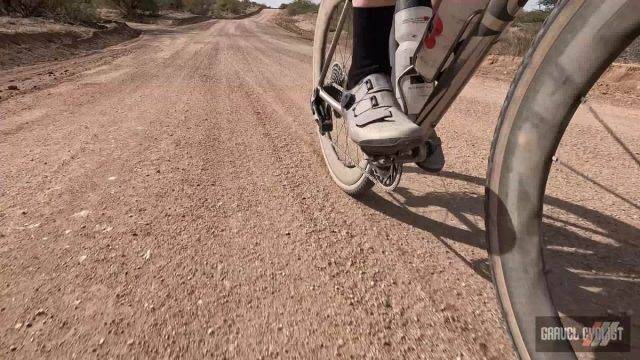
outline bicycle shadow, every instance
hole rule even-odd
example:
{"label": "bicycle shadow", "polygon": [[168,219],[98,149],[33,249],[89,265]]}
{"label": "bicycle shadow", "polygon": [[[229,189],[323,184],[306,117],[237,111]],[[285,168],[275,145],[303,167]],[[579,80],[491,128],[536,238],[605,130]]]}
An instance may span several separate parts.
{"label": "bicycle shadow", "polygon": [[[396,204],[373,192],[360,199],[362,203],[383,214],[424,231],[431,233],[446,247],[480,276],[489,281],[490,277],[489,265],[486,259],[480,262],[467,259],[447,243],[444,239],[451,239],[457,242],[484,249],[484,230],[474,224],[463,214],[474,215],[481,215],[483,206],[483,196],[471,193],[427,193],[417,196],[411,193],[405,188],[400,187],[395,192],[404,198],[403,202],[396,198]],[[448,211],[459,220],[465,224],[466,230],[425,216],[410,209],[413,208],[428,207],[444,209]],[[393,193],[388,196],[394,197]]]}
{"label": "bicycle shadow", "polygon": [[[576,316],[601,315],[609,313],[620,315],[640,314],[640,229],[614,217],[569,201],[547,195],[545,199],[543,234],[545,241],[545,263],[550,271],[547,276],[555,305],[561,313]],[[484,217],[484,192],[485,179],[471,175],[444,171],[433,177],[459,181],[477,186],[477,191],[415,193],[415,189],[399,188],[396,195],[390,195],[393,201],[374,193],[360,199],[363,204],[383,214],[430,233],[484,280],[490,281],[490,272],[487,258],[471,261],[453,247],[447,240],[485,249],[485,233],[483,225],[477,225],[470,217]],[[457,227],[421,214],[426,208],[439,208],[447,212],[466,228]],[[640,322],[632,318],[632,350],[635,354],[639,349],[637,344],[640,339]],[[609,353],[593,353],[596,358],[619,358],[624,355]],[[427,176],[417,168],[407,167],[404,172]]]}

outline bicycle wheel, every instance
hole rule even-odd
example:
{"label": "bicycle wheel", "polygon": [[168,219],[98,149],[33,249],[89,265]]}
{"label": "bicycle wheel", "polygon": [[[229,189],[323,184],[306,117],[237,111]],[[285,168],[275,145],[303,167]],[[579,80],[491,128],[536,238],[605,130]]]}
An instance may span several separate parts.
{"label": "bicycle wheel", "polygon": [[[352,24],[351,5],[350,1],[332,0],[322,0],[318,12],[314,37],[313,60],[313,73],[314,85],[332,86],[336,89],[342,89],[346,85],[347,73],[351,64],[352,52]],[[344,191],[351,196],[358,196],[372,188],[373,182],[366,174],[368,165],[362,152],[357,145],[349,139],[345,121],[338,112],[329,110],[333,121],[333,130],[319,135],[320,144],[325,161],[330,174],[335,183]],[[326,74],[321,81],[323,66],[328,66]],[[335,50],[331,52],[331,46],[335,39],[336,43]],[[339,20],[342,15],[344,20],[341,25]]]}
{"label": "bicycle wheel", "polygon": [[494,136],[488,168],[485,210],[488,248],[494,283],[506,323],[518,354],[525,359],[553,359],[576,358],[569,343],[560,344],[558,349],[567,352],[547,353],[536,353],[535,318],[541,316],[553,316],[560,326],[558,313],[553,303],[545,275],[541,232],[544,195],[553,157],[567,127],[583,98],[610,64],[640,33],[640,2],[633,0],[573,0],[560,3],[547,21],[526,57],[506,98]]}

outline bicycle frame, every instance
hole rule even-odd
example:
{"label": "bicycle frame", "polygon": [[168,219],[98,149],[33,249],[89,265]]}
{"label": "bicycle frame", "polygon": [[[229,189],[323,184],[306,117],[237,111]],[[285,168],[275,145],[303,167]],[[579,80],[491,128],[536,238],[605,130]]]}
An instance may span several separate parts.
{"label": "bicycle frame", "polygon": [[[518,11],[526,4],[527,0],[457,0],[455,5],[452,0],[442,0],[426,29],[419,47],[412,61],[413,65],[403,75],[410,74],[412,69],[427,79],[436,81],[436,86],[417,117],[417,123],[429,132],[433,130],[470,79],[489,51],[491,47],[515,17]],[[461,6],[471,4],[484,6],[470,11],[471,14],[458,30],[456,40],[449,44],[450,51],[437,66],[436,76],[432,79],[426,72],[423,60],[431,55],[423,45],[426,38],[430,35],[429,30],[434,28],[432,24],[441,9],[446,5]],[[312,107],[319,123],[323,123],[322,112],[315,101],[319,98],[336,111],[341,111],[340,101],[327,92],[322,86],[324,80],[330,64],[327,62],[322,65],[322,72],[312,98]],[[349,4],[347,0],[341,12],[334,38],[326,58],[332,58],[338,42]]]}
{"label": "bicycle frame", "polygon": [[[418,115],[417,121],[420,125],[428,130],[434,129],[446,112],[473,75],[503,31],[507,28],[514,19],[519,10],[526,4],[527,0],[490,0],[483,11],[472,12],[465,24],[459,31],[459,46],[450,54],[451,60],[448,55],[443,62],[449,63],[438,75],[436,87]],[[430,56],[423,46],[424,40],[417,51],[414,60],[417,64],[416,71],[421,74],[420,63],[420,57]],[[427,30],[424,37],[429,35]],[[443,0],[444,4],[449,0]],[[451,44],[453,48],[457,44]]]}

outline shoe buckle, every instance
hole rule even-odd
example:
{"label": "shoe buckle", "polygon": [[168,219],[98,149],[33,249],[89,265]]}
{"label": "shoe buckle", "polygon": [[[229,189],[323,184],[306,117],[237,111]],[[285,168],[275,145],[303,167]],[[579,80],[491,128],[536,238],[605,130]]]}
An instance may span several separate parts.
{"label": "shoe buckle", "polygon": [[372,108],[375,108],[379,106],[378,100],[377,100],[376,96],[371,96],[371,98],[370,99]]}
{"label": "shoe buckle", "polygon": [[365,85],[368,92],[369,91],[373,89],[373,85],[370,79],[368,79],[365,81]]}

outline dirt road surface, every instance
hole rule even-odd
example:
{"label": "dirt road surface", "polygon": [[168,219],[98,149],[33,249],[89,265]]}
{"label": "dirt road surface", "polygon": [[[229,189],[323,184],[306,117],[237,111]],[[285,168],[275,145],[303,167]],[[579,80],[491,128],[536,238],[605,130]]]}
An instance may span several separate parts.
{"label": "dirt road surface", "polygon": [[[149,27],[139,39],[84,58],[47,65],[64,76],[54,79],[38,66],[0,74],[3,88],[13,79],[36,82],[36,89],[0,101],[1,206],[0,263],[0,358],[165,358],[236,357],[240,358],[319,357],[466,359],[502,359],[514,357],[491,286],[483,243],[482,194],[490,139],[508,83],[475,78],[443,121],[441,131],[449,161],[443,174],[427,175],[410,165],[400,189],[394,194],[376,192],[361,200],[351,199],[334,186],[324,168],[307,103],[311,81],[311,44],[271,25],[272,11],[239,21],[212,21],[184,28]],[[545,223],[549,257],[555,265],[549,279],[557,290],[560,309],[567,314],[633,314],[636,334],[640,333],[635,318],[640,315],[640,252],[638,248],[640,221],[640,176],[637,165],[583,108],[562,144],[549,187]],[[640,105],[623,108],[596,102],[594,106],[637,155],[640,150]]]}

